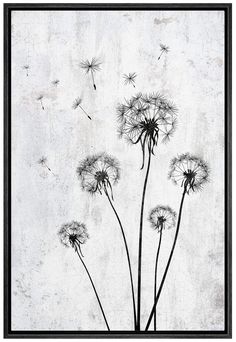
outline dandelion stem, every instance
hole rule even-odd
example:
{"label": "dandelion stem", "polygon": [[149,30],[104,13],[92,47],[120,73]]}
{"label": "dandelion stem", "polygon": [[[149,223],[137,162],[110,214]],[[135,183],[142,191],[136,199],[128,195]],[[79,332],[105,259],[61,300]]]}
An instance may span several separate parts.
{"label": "dandelion stem", "polygon": [[149,327],[157,304],[163,287],[166,277],[170,264],[176,244],[177,239],[179,231],[181,220],[182,211],[183,207],[184,200],[187,190],[185,186],[182,196],[179,210],[177,226],[173,244],[165,270],[164,274],[162,278],[158,292],[155,299],[155,302],[152,309],[146,326],[145,331],[147,331]]}
{"label": "dandelion stem", "polygon": [[136,311],[135,300],[134,289],[132,272],[130,258],[128,246],[126,238],[122,224],[118,214],[114,206],[106,189],[105,187],[105,193],[112,208],[118,221],[122,234],[125,246],[127,257],[128,264],[130,277],[131,287],[133,304],[134,320],[134,327],[136,327]]}
{"label": "dandelion stem", "polygon": [[46,163],[45,165],[49,172],[50,171],[51,173],[51,170]]}
{"label": "dandelion stem", "polygon": [[145,196],[148,178],[150,168],[151,158],[151,148],[149,143],[149,153],[148,162],[145,179],[144,182],[142,197],[141,207],[140,220],[139,239],[139,246],[138,265],[138,284],[137,303],[137,330],[140,331],[140,325],[141,305],[141,278],[142,258],[142,241],[143,221],[143,214],[144,208]]}
{"label": "dandelion stem", "polygon": [[80,108],[91,121],[92,119],[91,118],[83,108],[79,105]]}
{"label": "dandelion stem", "polygon": [[158,58],[159,61],[161,57],[164,51],[163,50]]}
{"label": "dandelion stem", "polygon": [[[157,292],[157,269],[159,256],[161,244],[162,238],[162,231],[163,227],[161,227],[158,246],[156,257],[155,268],[154,285],[154,302],[155,304],[155,300]],[[156,331],[156,308],[155,306],[154,315],[154,331]]]}
{"label": "dandelion stem", "polygon": [[43,103],[41,98],[40,100],[41,106],[44,111],[44,108]]}
{"label": "dandelion stem", "polygon": [[96,85],[95,84],[94,77],[92,69],[91,68],[91,73],[93,84],[94,89],[96,90]]}
{"label": "dandelion stem", "polygon": [[100,300],[97,292],[93,281],[91,276],[85,264],[85,263],[82,258],[78,251],[78,249],[76,246],[75,250],[80,259],[80,260],[82,263],[90,280],[91,283],[97,299],[105,321],[108,331],[110,331],[110,330],[105,314]]}

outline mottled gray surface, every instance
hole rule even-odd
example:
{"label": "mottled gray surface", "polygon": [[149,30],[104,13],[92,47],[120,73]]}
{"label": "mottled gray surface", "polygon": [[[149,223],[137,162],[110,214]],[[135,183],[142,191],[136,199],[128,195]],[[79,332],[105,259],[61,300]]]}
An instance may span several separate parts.
{"label": "mottled gray surface", "polygon": [[[153,162],[147,192],[145,219],[150,209],[157,204],[168,204],[178,211],[181,189],[173,185],[167,178],[170,159],[177,154],[188,151],[200,155],[209,162],[211,170],[211,181],[201,193],[191,195],[186,200],[180,233],[173,261],[158,306],[158,328],[165,330],[224,330],[224,280],[224,202],[223,168],[224,148],[224,90],[223,73],[224,67],[223,40],[224,21],[223,12],[161,12],[157,11],[147,12],[73,12],[23,12],[13,12],[12,27],[12,278],[12,328],[19,330],[67,330],[97,330],[106,329],[88,279],[74,251],[63,247],[58,240],[57,231],[61,224],[74,219],[86,222],[91,237],[84,248],[85,260],[97,285],[111,328],[118,330],[129,330],[132,326],[132,310],[126,257],[119,228],[104,196],[91,197],[81,190],[75,171],[79,161],[89,154],[105,150],[119,159],[121,164],[121,180],[114,190],[116,206],[123,220],[131,253],[136,284],[137,272],[138,230],[139,212],[144,171],[140,171],[141,155],[140,147],[128,145],[117,137],[116,109],[117,103],[134,94],[135,88],[123,84],[122,74],[134,71],[138,74],[136,91],[148,92],[161,91],[175,102],[179,109],[179,123],[177,131],[169,144],[160,146]],[[152,303],[154,260],[157,244],[157,236],[145,220],[143,248],[142,327],[146,322]],[[95,57],[102,59],[102,70],[96,74],[97,92],[93,90],[90,79],[79,66],[80,60]],[[161,254],[163,270],[174,235],[173,231],[165,231]],[[71,110],[74,99],[79,95],[83,96],[84,107],[94,120],[89,121],[80,110]],[[160,42],[170,46],[171,51],[158,62]],[[53,174],[36,162],[42,155],[46,156]],[[44,112],[36,99],[39,94],[44,94]],[[22,67],[25,63],[30,65],[28,78]],[[57,78],[61,81],[57,88],[50,83]]]}

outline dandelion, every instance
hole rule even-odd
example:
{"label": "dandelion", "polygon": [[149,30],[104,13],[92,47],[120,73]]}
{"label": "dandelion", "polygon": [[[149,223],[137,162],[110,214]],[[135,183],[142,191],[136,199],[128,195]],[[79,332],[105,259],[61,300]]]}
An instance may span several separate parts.
{"label": "dandelion", "polygon": [[101,62],[96,58],[92,58],[91,62],[88,60],[83,61],[80,63],[80,67],[83,69],[85,69],[86,73],[91,73],[92,80],[94,89],[96,90],[96,87],[94,77],[94,73],[101,70],[100,68]]}
{"label": "dandelion", "polygon": [[79,107],[84,113],[88,118],[88,119],[92,120],[91,118],[83,108],[81,105],[82,101],[82,100],[79,96],[78,99],[77,97],[73,103],[72,107],[73,109],[77,109]]}
{"label": "dandelion", "polygon": [[163,53],[167,54],[170,50],[171,49],[167,46],[162,44],[160,44],[160,49],[161,53],[158,58],[159,61]]}
{"label": "dandelion", "polygon": [[27,65],[24,65],[22,68],[26,71],[26,75],[28,78],[29,72],[28,74],[30,67],[27,63]]}
{"label": "dandelion", "polygon": [[124,80],[125,78],[124,83],[125,85],[129,84],[133,85],[134,89],[135,87],[135,79],[137,76],[137,75],[134,71],[133,73],[125,74],[123,76]]}
{"label": "dandelion", "polygon": [[47,158],[44,156],[43,156],[38,160],[38,164],[42,165],[42,166],[47,168],[48,170],[48,171],[52,172],[51,168],[49,168],[49,166],[47,164]]}
{"label": "dandelion", "polygon": [[41,105],[42,110],[44,110],[45,109],[43,105],[43,100],[44,96],[42,94],[37,97],[37,101],[39,101]]}
{"label": "dandelion", "polygon": [[171,262],[179,232],[181,220],[183,205],[186,194],[190,195],[189,194],[197,191],[202,190],[204,184],[208,183],[209,177],[209,168],[206,162],[200,158],[189,153],[185,153],[175,158],[171,161],[170,168],[169,177],[176,185],[180,185],[183,189],[179,210],[176,230],[174,239],[172,247],[165,270],[156,296],[154,304],[147,323],[145,330],[147,331],[149,327],[164,284],[169,267]]}
{"label": "dandelion", "polygon": [[98,193],[102,194],[103,191],[109,197],[109,191],[113,200],[113,191],[112,186],[116,184],[120,177],[120,173],[119,162],[114,158],[105,153],[100,153],[87,158],[81,162],[79,167],[77,169],[77,174],[81,182],[82,189],[89,192],[93,194]]}
{"label": "dandelion", "polygon": [[91,276],[85,263],[83,259],[83,255],[81,249],[81,245],[85,244],[87,241],[89,237],[85,224],[75,221],[73,221],[62,225],[58,233],[59,238],[62,244],[67,247],[71,247],[74,249],[83,265],[88,276],[96,296],[99,305],[106,325],[108,330],[109,331],[111,330],[110,329],[100,300],[95,286]]}
{"label": "dandelion", "polygon": [[148,160],[146,173],[144,181],[140,214],[139,243],[138,270],[138,285],[137,308],[137,330],[140,330],[141,300],[142,256],[142,242],[143,220],[143,215],[147,183],[150,169],[151,159],[159,142],[165,143],[168,142],[175,132],[177,124],[176,113],[177,115],[177,109],[175,105],[159,93],[147,94],[138,93],[129,100],[126,100],[124,104],[120,104],[117,109],[117,114],[119,123],[119,127],[118,131],[121,137],[126,138],[133,145],[140,143],[142,152],[142,163],[141,170],[144,166],[146,149],[148,153]]}
{"label": "dandelion", "polygon": [[[157,251],[155,264],[154,281],[154,304],[156,299],[157,291],[157,271],[159,255],[161,246],[162,238],[162,231],[165,229],[169,229],[174,227],[175,225],[176,217],[176,213],[168,206],[158,206],[151,210],[151,211],[148,218],[150,222],[153,229],[160,233],[159,235],[159,239]],[[156,321],[156,309],[155,307],[154,314],[154,331],[156,331],[157,322]]]}
{"label": "dandelion", "polygon": [[52,85],[57,86],[60,82],[60,80],[58,79],[56,79],[52,81]]}
{"label": "dandelion", "polygon": [[154,154],[154,151],[159,141],[163,143],[167,143],[173,135],[177,126],[177,118],[176,120],[177,109],[175,105],[165,99],[165,97],[159,94],[145,94],[139,93],[131,98],[130,100],[125,100],[125,103],[118,105],[117,112],[118,120],[120,123],[118,131],[120,136],[126,138],[126,140],[132,144],[136,144],[140,143],[143,157],[141,169],[144,167],[145,155],[146,148],[149,154]]}
{"label": "dandelion", "polygon": [[174,158],[171,162],[169,177],[175,184],[178,184],[182,186],[188,195],[191,192],[195,192],[202,189],[202,187],[208,180],[209,174],[209,170],[208,166],[202,159],[195,156],[188,154],[190,153],[185,153],[176,158]]}
{"label": "dandelion", "polygon": [[124,230],[121,221],[113,203],[114,199],[113,194],[113,186],[119,182],[120,176],[120,170],[119,163],[117,159],[105,153],[101,153],[88,157],[81,162],[77,169],[77,176],[81,182],[81,186],[83,190],[93,194],[99,193],[100,195],[105,194],[114,213],[119,224],[121,231],[125,247],[127,257],[130,279],[132,296],[134,317],[134,324],[136,327],[136,312],[133,281],[131,265],[129,251],[127,242]]}

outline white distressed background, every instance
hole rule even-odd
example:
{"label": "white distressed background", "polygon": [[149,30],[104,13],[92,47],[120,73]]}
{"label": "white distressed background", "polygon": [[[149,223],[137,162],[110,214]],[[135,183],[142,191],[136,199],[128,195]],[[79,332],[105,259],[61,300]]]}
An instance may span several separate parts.
{"label": "white distressed background", "polygon": [[[224,330],[224,202],[224,78],[224,12],[157,11],[83,12],[68,11],[40,12],[13,12],[12,25],[12,308],[12,330],[105,330],[103,319],[86,274],[73,249],[65,249],[58,240],[57,232],[61,224],[73,220],[84,221],[87,225],[91,237],[84,248],[85,261],[94,279],[111,327],[115,330],[128,330],[132,328],[132,309],[126,256],[119,228],[105,197],[99,195],[93,198],[81,190],[76,174],[76,168],[80,160],[92,153],[106,151],[120,160],[122,170],[120,183],[114,188],[115,204],[124,224],[131,253],[135,283],[137,275],[138,233],[139,212],[144,175],[144,171],[140,171],[141,155],[140,147],[127,145],[125,141],[117,139],[116,107],[118,102],[130,97],[137,91],[147,92],[160,91],[176,103],[179,109],[179,123],[177,131],[169,144],[159,145],[158,152],[153,160],[147,192],[145,219],[150,209],[157,204],[168,204],[177,211],[182,191],[166,178],[170,159],[177,154],[187,151],[201,155],[211,166],[211,181],[201,193],[190,195],[186,200],[180,233],[173,261],[171,265],[158,307],[158,330]],[[142,322],[143,328],[152,306],[154,261],[158,239],[157,235],[145,220],[144,228],[143,255]],[[97,91],[93,90],[91,80],[79,66],[80,60],[99,56],[103,62],[101,71],[96,76]],[[165,232],[161,254],[163,267],[168,256],[175,230]],[[75,111],[71,109],[74,98],[83,95],[83,106],[94,119],[90,122],[79,109]],[[136,89],[123,84],[122,73],[134,72],[138,73]],[[54,175],[36,163],[42,155],[46,156]],[[168,45],[172,51],[158,61],[160,43]],[[36,99],[39,94],[44,94],[44,112]],[[29,77],[22,68],[26,63],[30,65]],[[57,88],[51,83],[56,77],[61,81]]]}

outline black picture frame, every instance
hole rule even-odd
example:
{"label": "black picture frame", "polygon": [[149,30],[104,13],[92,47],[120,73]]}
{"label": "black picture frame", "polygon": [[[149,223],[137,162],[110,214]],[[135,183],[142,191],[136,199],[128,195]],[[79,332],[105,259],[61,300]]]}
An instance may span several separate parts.
{"label": "black picture frame", "polygon": [[[72,4],[68,3],[52,4],[29,4],[9,3],[4,5],[4,338],[232,338],[232,332],[232,107],[232,4],[228,3],[218,4],[139,4],[110,4],[106,3],[96,4]],[[143,10],[188,11],[224,11],[225,15],[225,49],[224,53],[225,61],[225,175],[225,327],[224,331],[169,331],[145,332],[115,331],[108,332],[102,331],[12,331],[11,326],[11,213],[11,106],[11,12],[19,10],[30,11],[44,10],[48,11],[52,10],[56,11],[77,10],[83,11],[90,10],[132,10]]]}

